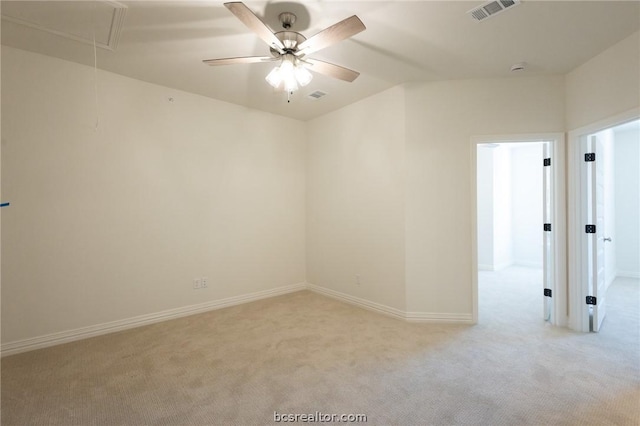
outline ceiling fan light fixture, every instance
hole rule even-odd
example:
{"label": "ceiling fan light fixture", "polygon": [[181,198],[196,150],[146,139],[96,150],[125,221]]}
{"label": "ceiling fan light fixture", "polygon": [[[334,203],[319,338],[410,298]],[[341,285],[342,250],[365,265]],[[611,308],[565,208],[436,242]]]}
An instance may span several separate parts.
{"label": "ceiling fan light fixture", "polygon": [[299,86],[306,86],[312,79],[312,75],[300,62],[293,54],[286,54],[282,56],[282,61],[280,66],[274,68],[264,79],[273,87],[277,89],[283,82],[284,85],[284,90],[289,93],[296,91]]}
{"label": "ceiling fan light fixture", "polygon": [[[300,33],[290,29],[296,20],[296,14],[289,12],[284,12],[279,15],[279,19],[283,27],[284,31],[273,32],[253,11],[240,1],[224,2],[225,7],[270,47],[271,57],[254,56],[210,59],[202,61],[210,66],[267,62],[280,60],[280,65],[271,70],[264,79],[276,90],[282,89],[287,91],[288,101],[291,94],[301,86],[307,86],[314,76],[309,72],[308,65],[315,72],[348,82],[352,82],[359,76],[358,72],[327,62],[307,58],[308,54],[318,51],[355,35],[367,28],[355,14],[319,32],[308,39]],[[521,0],[499,0],[516,2]]]}
{"label": "ceiling fan light fixture", "polygon": [[293,55],[285,54],[283,58],[282,62],[279,68],[280,75],[284,84],[285,91],[289,93],[293,92],[298,89],[297,82],[295,76],[295,67],[293,59]]}
{"label": "ceiling fan light fixture", "polygon": [[294,62],[294,58],[292,54],[285,54],[282,58],[282,63],[281,61],[280,69],[283,74],[293,74],[293,71],[295,67]]}
{"label": "ceiling fan light fixture", "polygon": [[287,93],[291,93],[295,92],[298,88],[298,86],[297,81],[293,78],[289,78],[284,80],[284,88]]}
{"label": "ceiling fan light fixture", "polygon": [[277,88],[280,84],[282,81],[282,76],[281,76],[279,67],[275,67],[265,78],[265,79],[272,87]]}
{"label": "ceiling fan light fixture", "polygon": [[311,73],[304,66],[300,65],[298,65],[295,70],[295,76],[298,83],[303,87],[309,84],[311,81],[313,77]]}

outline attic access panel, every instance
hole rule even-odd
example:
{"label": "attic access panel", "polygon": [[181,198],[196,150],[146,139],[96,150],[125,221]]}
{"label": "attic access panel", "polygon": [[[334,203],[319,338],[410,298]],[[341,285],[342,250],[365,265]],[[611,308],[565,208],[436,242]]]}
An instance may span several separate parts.
{"label": "attic access panel", "polygon": [[94,2],[82,1],[2,1],[2,19],[11,22],[91,45],[95,42],[96,46],[110,50],[115,50],[121,32],[126,11],[126,6],[114,1],[99,0]]}

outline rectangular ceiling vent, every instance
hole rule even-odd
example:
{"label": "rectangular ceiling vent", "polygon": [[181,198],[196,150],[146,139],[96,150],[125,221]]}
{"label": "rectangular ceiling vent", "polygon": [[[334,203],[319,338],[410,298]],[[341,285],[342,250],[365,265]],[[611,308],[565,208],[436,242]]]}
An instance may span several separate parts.
{"label": "rectangular ceiling vent", "polygon": [[496,0],[487,2],[478,7],[471,10],[467,12],[471,17],[477,21],[482,21],[495,15],[507,9],[515,6],[520,4],[520,0]]}
{"label": "rectangular ceiling vent", "polygon": [[308,95],[307,97],[312,100],[317,100],[327,95],[327,93],[323,92],[318,90]]}

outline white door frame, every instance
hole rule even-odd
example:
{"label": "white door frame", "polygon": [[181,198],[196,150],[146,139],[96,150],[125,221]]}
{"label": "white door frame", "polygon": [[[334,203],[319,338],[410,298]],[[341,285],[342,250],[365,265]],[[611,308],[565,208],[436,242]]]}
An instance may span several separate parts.
{"label": "white door frame", "polygon": [[[565,138],[563,133],[540,133],[536,134],[486,135],[471,137],[471,182],[472,230],[471,243],[473,269],[472,278],[473,302],[472,311],[473,323],[478,323],[478,295],[477,210],[477,148],[478,144],[494,143],[543,142],[551,143],[552,163],[552,200],[553,206],[552,217],[554,269],[553,273],[554,285],[552,289],[553,299],[553,324],[559,326],[567,326],[567,291],[566,268],[566,216],[565,193]],[[541,290],[540,299],[544,297]],[[540,167],[544,167],[541,162]],[[542,232],[542,223],[540,232]]]}
{"label": "white door frame", "polygon": [[640,107],[628,111],[583,127],[568,132],[567,167],[567,188],[568,214],[567,218],[568,230],[568,284],[569,310],[568,327],[576,331],[589,332],[589,310],[585,301],[587,294],[587,283],[589,279],[587,270],[588,264],[587,255],[583,248],[585,242],[583,217],[586,217],[587,204],[582,189],[581,171],[584,164],[584,159],[581,155],[582,150],[581,141],[582,137],[631,121],[640,119]]}

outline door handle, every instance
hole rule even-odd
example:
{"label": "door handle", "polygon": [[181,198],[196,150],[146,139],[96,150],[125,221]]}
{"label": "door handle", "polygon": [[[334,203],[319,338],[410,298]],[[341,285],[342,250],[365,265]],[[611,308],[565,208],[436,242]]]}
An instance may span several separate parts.
{"label": "door handle", "polygon": [[603,239],[606,243],[607,241],[610,242],[612,241],[612,238],[610,237],[606,237]]}

